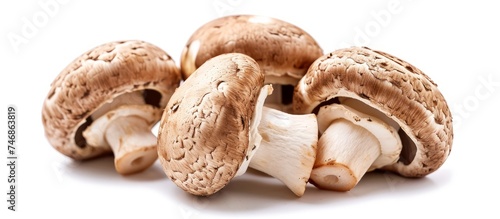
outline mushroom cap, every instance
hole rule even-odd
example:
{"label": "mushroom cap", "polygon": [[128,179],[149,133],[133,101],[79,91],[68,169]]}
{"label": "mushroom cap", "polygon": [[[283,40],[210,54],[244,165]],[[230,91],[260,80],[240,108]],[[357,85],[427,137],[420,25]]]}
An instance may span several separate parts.
{"label": "mushroom cap", "polygon": [[269,17],[250,15],[230,15],[213,20],[205,24],[195,31],[188,41],[181,57],[181,70],[184,80],[197,68],[209,59],[218,55],[226,53],[242,53],[251,57],[256,60],[260,67],[262,72],[266,75],[266,83],[288,84],[295,85],[306,72],[311,63],[324,53],[316,41],[306,32],[302,29],[290,23],[277,19]]}
{"label": "mushroom cap", "polygon": [[396,122],[400,127],[399,134],[404,145],[398,162],[383,168],[408,177],[421,177],[433,172],[443,164],[451,151],[453,138],[452,116],[445,99],[438,89],[436,84],[425,74],[421,70],[402,60],[389,54],[364,47],[353,47],[334,51],[321,57],[315,61],[296,87],[293,102],[293,108],[295,113],[305,113],[316,112],[320,106],[333,102],[338,102],[340,97],[344,97],[356,99],[381,112]]}
{"label": "mushroom cap", "polygon": [[[92,114],[104,104],[112,102],[113,98],[129,92],[142,92],[146,104],[163,109],[171,95],[179,84],[181,79],[180,72],[171,58],[166,52],[154,45],[143,41],[130,40],[111,42],[96,47],[83,54],[67,66],[55,79],[51,84],[51,88],[43,104],[42,111],[42,120],[45,130],[45,134],[50,144],[61,153],[74,159],[80,160],[91,158],[112,152],[110,147],[93,147],[87,144],[82,134],[85,129],[93,121]],[[157,117],[157,121],[161,118],[161,112]]]}
{"label": "mushroom cap", "polygon": [[246,157],[250,139],[249,135],[251,123],[257,100],[264,83],[264,76],[260,71],[256,62],[248,56],[241,54],[231,53],[214,57],[205,63],[198,69],[185,81],[181,85],[170,99],[161,119],[158,135],[158,151],[160,161],[167,176],[183,190],[196,195],[210,195],[222,189],[235,175]]}

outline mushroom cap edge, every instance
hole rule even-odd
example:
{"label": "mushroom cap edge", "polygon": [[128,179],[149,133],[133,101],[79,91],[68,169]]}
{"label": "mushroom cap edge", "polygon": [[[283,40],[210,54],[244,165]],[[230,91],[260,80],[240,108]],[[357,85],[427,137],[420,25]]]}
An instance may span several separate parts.
{"label": "mushroom cap edge", "polygon": [[[309,113],[326,101],[341,97],[354,98],[384,113],[399,124],[404,133],[415,143],[416,150],[412,160],[407,162],[403,159],[392,165],[383,168],[395,172],[407,177],[422,177],[435,171],[444,163],[451,151],[453,138],[452,116],[445,99],[433,81],[420,70],[407,62],[389,54],[364,47],[353,47],[337,50],[321,57],[315,61],[296,87],[293,102],[294,113]],[[402,153],[407,153],[402,156],[411,156],[413,152],[404,147]]]}

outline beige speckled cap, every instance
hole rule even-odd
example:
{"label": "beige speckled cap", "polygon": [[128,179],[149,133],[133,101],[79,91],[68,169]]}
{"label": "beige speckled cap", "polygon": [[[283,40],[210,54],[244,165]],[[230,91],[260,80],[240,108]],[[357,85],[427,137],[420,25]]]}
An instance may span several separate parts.
{"label": "beige speckled cap", "polygon": [[331,103],[342,103],[342,98],[348,98],[355,99],[379,111],[397,123],[400,128],[399,132],[403,145],[399,161],[384,168],[408,177],[419,177],[424,176],[438,169],[446,160],[451,150],[453,138],[452,117],[445,99],[438,89],[436,84],[420,70],[408,63],[398,58],[383,52],[364,48],[353,47],[338,50],[323,56],[314,62],[308,72],[296,87],[293,103],[295,113],[305,113],[316,112],[322,106]]}
{"label": "beige speckled cap", "polygon": [[258,98],[264,85],[264,77],[255,61],[246,55],[230,53],[214,57],[197,69],[177,90],[171,98],[165,110],[159,126],[158,141],[158,150],[159,158],[167,175],[177,186],[190,193],[197,195],[210,195],[222,189],[237,173],[244,160],[248,158],[246,153],[252,149],[250,132],[251,125]]}
{"label": "beige speckled cap", "polygon": [[288,84],[295,85],[298,81],[305,73],[312,62],[323,54],[322,50],[316,41],[306,32],[302,29],[294,25],[284,21],[270,17],[251,15],[232,15],[213,20],[205,24],[195,31],[187,42],[181,57],[181,71],[185,80],[196,69],[207,60],[221,54],[234,52],[248,55],[257,61],[266,77],[266,83]]}
{"label": "beige speckled cap", "polygon": [[[161,111],[176,88],[179,84],[181,79],[180,72],[171,57],[161,49],[149,43],[142,41],[121,41],[107,43],[94,48],[78,57],[63,70],[52,83],[50,90],[43,104],[42,117],[46,137],[52,146],[61,153],[78,160],[90,158],[111,152],[110,147],[95,147],[88,145],[82,133],[96,118],[101,107],[112,102],[114,98],[125,94],[138,93],[140,101],[160,111],[155,116],[154,123],[160,119]],[[122,102],[133,101],[125,98]],[[154,122],[150,122],[151,127]]]}

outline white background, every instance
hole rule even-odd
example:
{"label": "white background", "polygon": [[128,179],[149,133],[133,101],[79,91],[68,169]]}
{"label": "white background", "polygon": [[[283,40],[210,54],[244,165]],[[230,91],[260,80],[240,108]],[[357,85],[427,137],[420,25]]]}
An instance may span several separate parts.
{"label": "white background", "polygon": [[[5,124],[7,119],[7,105],[12,104],[18,108],[18,183],[16,213],[7,210],[7,186],[6,145],[0,150],[2,167],[0,218],[20,218],[24,216],[48,216],[52,218],[86,218],[98,216],[135,216],[144,215],[159,218],[244,218],[287,216],[307,217],[324,216],[333,218],[358,217],[383,217],[392,218],[454,216],[498,218],[499,189],[498,164],[499,145],[498,140],[500,81],[499,7],[490,1],[418,1],[395,0],[373,1],[285,1],[216,0],[196,1],[83,1],[69,0],[56,2],[57,6],[48,11],[39,4],[55,0],[3,1],[0,5],[1,85],[0,123]],[[63,68],[82,53],[100,44],[115,40],[138,39],[153,43],[167,51],[178,63],[182,48],[189,37],[199,26],[215,18],[229,14],[254,14],[272,16],[292,23],[306,30],[319,42],[325,53],[349,45],[364,45],[393,54],[413,64],[425,72],[438,84],[454,113],[455,122],[455,136],[452,153],[446,163],[434,173],[422,179],[407,179],[388,173],[372,173],[365,176],[355,189],[346,193],[322,191],[309,186],[304,196],[298,199],[278,181],[258,173],[251,172],[231,182],[225,189],[210,198],[198,198],[186,194],[167,179],[158,162],[144,173],[126,177],[115,173],[111,157],[84,162],[75,162],[55,151],[45,139],[41,122],[41,106],[52,81]],[[7,142],[6,125],[0,125],[0,139]],[[36,30],[28,33],[22,32],[26,25],[34,25]],[[23,39],[20,45],[12,42],[13,36]]]}

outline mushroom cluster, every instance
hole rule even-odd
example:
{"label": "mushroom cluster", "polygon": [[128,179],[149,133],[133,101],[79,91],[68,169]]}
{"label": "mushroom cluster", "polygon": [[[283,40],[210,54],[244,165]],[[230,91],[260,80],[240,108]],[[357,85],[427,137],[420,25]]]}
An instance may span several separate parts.
{"label": "mushroom cluster", "polygon": [[[235,177],[242,175],[250,167],[278,179],[297,196],[303,196],[308,182],[320,189],[346,191],[353,189],[366,173],[377,169],[391,171],[406,177],[423,177],[437,170],[450,154],[453,138],[452,117],[445,99],[433,81],[419,69],[393,55],[363,47],[342,48],[326,54],[312,36],[297,26],[275,18],[249,15],[232,15],[210,21],[194,32],[182,52],[179,68],[165,51],[145,41],[123,41],[106,43],[83,54],[64,69],[55,79],[43,105],[42,116],[46,136],[53,147],[63,154],[80,161],[107,154],[114,154],[116,171],[124,175],[140,172],[152,165],[158,157],[165,174],[180,188],[194,195],[209,196],[221,190]],[[150,130],[157,122],[159,126],[157,135]]]}
{"label": "mushroom cluster", "polygon": [[317,126],[315,114],[292,115],[273,109],[264,107],[265,98],[272,93],[272,85],[264,85],[264,76],[255,60],[248,56],[240,53],[227,53],[210,59],[191,75],[172,96],[166,108],[160,124],[158,138],[160,160],[166,173],[178,186],[195,195],[210,195],[221,189],[234,177],[243,174],[249,166],[282,180],[297,196],[303,195],[315,160],[317,137]]}

